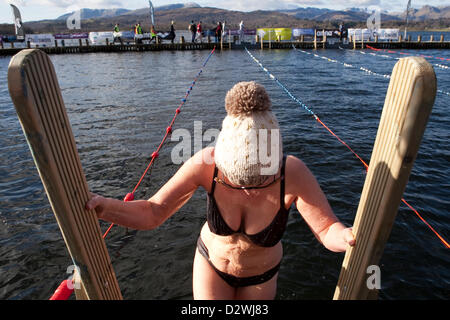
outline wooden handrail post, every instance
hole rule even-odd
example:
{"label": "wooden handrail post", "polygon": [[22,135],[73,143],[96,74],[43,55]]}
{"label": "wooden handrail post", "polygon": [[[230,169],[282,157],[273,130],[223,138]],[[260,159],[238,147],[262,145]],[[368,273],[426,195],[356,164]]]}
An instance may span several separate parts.
{"label": "wooden handrail post", "polygon": [[90,196],[87,184],[81,164],[56,75],[50,59],[43,51],[34,49],[23,50],[13,57],[9,65],[8,76],[9,91],[29,146],[52,208],[75,267],[81,280],[81,290],[77,296],[95,300],[104,299],[116,300],[122,297],[106,246],[102,236],[98,220],[94,210],[87,211],[84,207]]}
{"label": "wooden handrail post", "polygon": [[378,264],[391,231],[403,193],[416,157],[425,128],[435,100],[436,90],[436,78],[433,68],[424,58],[414,57],[399,59],[394,68],[388,90],[373,150],[367,175],[361,196],[353,228],[356,241],[355,246],[347,249],[333,299],[348,300],[376,298],[378,288],[369,288],[368,283],[369,277],[368,268]]}

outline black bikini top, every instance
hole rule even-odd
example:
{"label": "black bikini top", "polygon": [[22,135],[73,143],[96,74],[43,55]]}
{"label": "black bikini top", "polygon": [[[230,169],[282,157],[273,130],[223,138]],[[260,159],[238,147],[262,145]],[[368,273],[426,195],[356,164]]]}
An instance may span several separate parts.
{"label": "black bikini top", "polygon": [[207,197],[207,220],[210,230],[215,234],[223,236],[227,236],[239,233],[244,234],[250,241],[259,246],[264,247],[273,247],[281,240],[286,228],[290,208],[286,210],[284,201],[285,193],[285,167],[286,157],[284,157],[281,170],[280,193],[280,208],[273,220],[266,228],[256,234],[248,234],[244,232],[242,224],[239,229],[236,231],[230,228],[224,220],[220,212],[214,197],[214,192],[216,183],[215,179],[218,173],[218,169],[216,166],[215,168],[212,187],[210,192]]}

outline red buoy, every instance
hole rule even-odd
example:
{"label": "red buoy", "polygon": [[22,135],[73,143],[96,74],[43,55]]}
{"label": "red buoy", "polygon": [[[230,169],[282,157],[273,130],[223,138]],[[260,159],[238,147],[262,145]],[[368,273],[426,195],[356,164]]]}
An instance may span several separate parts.
{"label": "red buoy", "polygon": [[68,300],[72,294],[74,290],[72,286],[72,289],[69,288],[69,282],[68,280],[64,280],[59,286],[56,290],[52,296],[49,300]]}

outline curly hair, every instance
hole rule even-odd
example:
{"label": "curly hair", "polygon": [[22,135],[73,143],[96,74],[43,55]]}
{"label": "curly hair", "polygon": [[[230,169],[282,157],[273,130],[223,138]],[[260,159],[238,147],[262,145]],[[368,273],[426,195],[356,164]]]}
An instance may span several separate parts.
{"label": "curly hair", "polygon": [[262,112],[271,110],[271,100],[265,89],[262,85],[252,81],[248,82],[239,82],[231,89],[228,92],[225,99],[225,108],[228,114],[228,115],[239,116],[248,116],[254,112]]}

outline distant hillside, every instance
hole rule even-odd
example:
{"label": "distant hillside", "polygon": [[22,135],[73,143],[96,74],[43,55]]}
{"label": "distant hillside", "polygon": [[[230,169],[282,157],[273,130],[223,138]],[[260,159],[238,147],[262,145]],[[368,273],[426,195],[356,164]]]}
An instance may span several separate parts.
{"label": "distant hillside", "polygon": [[[210,29],[215,27],[218,21],[226,21],[226,28],[238,28],[240,20],[243,20],[246,28],[253,28],[270,26],[277,27],[313,27],[315,22],[297,19],[293,16],[274,11],[262,11],[246,12],[232,11],[214,8],[200,8],[186,8],[171,10],[155,10],[156,31],[169,31],[171,20],[175,21],[175,27],[177,30],[186,29],[191,21],[202,21],[205,29]],[[149,10],[147,8],[128,12],[118,16],[87,19],[83,19],[81,23],[82,31],[99,31],[112,30],[115,23],[119,23],[121,30],[132,30],[134,25],[139,21],[145,30],[150,30]],[[29,33],[39,33],[52,32],[50,33],[67,32],[66,20],[45,20],[43,21],[27,22],[23,24]],[[0,33],[5,33],[0,27]]]}
{"label": "distant hillside", "polygon": [[[205,7],[201,7],[195,3],[176,4],[155,8],[156,31],[169,31],[171,20],[175,21],[175,30],[186,30],[191,21],[202,21],[205,30],[214,28],[218,21],[226,21],[226,28],[238,29],[240,21],[244,21],[245,28],[251,29],[263,27],[318,28],[337,28],[342,21],[348,27],[366,27],[366,22],[369,15],[365,10],[353,9],[338,11],[328,9],[308,8],[302,8],[294,10],[274,11],[262,11],[244,12]],[[145,31],[150,29],[149,7],[137,10],[117,9],[83,9],[81,27],[77,32],[102,31],[112,30],[115,23],[119,23],[122,31],[132,30],[135,23],[140,22]],[[413,10],[409,26],[409,30],[450,29],[450,6],[442,7],[435,7],[425,6],[419,10]],[[25,33],[56,33],[67,32],[66,15],[54,20],[47,20],[28,22],[24,23]],[[387,14],[383,13],[381,17],[383,28],[395,27],[400,28],[404,27],[404,13],[393,13]],[[0,29],[0,34],[14,34],[14,24],[1,24]]]}
{"label": "distant hillside", "polygon": [[[430,20],[443,19],[450,18],[450,6],[443,6],[435,7],[426,5],[419,9],[412,9],[410,13],[409,17],[411,21],[423,21]],[[396,14],[399,18],[405,19],[406,15],[405,12]]]}
{"label": "distant hillside", "polygon": [[333,10],[327,9],[308,7],[306,8],[302,8],[287,10],[277,10],[280,12],[285,13],[289,15],[292,15],[299,19],[315,20],[317,16],[318,17],[324,14],[331,12],[333,12]]}
{"label": "distant hillside", "polygon": [[[92,9],[84,8],[80,10],[81,12],[80,16],[82,20],[96,18],[106,18],[118,16],[128,13],[131,10],[123,9]],[[75,12],[71,12],[63,15],[57,18],[56,20],[65,20]]]}
{"label": "distant hillside", "polygon": [[[337,20],[358,22],[365,21],[370,15],[366,10],[358,8],[352,8],[345,10],[334,10],[308,7],[306,8],[301,8],[290,10],[282,10],[278,11],[294,16],[299,19],[302,19],[318,21],[330,21]],[[450,18],[450,6],[443,6],[435,7],[427,5],[419,9],[412,9],[410,15],[410,21],[422,21],[443,19]],[[390,13],[382,12],[381,17],[381,21],[396,21],[405,19],[405,12],[395,13]]]}
{"label": "distant hillside", "polygon": [[[109,18],[118,16],[126,14],[127,15],[143,15],[149,13],[149,7],[135,10],[130,10],[121,8],[115,9],[91,9],[85,8],[81,9],[81,19],[105,18]],[[160,11],[173,10],[185,8],[200,8],[199,4],[192,2],[183,4],[182,3],[166,5],[157,7],[154,8],[155,12]],[[65,20],[75,12],[71,12],[63,15],[57,18],[57,20]]]}

